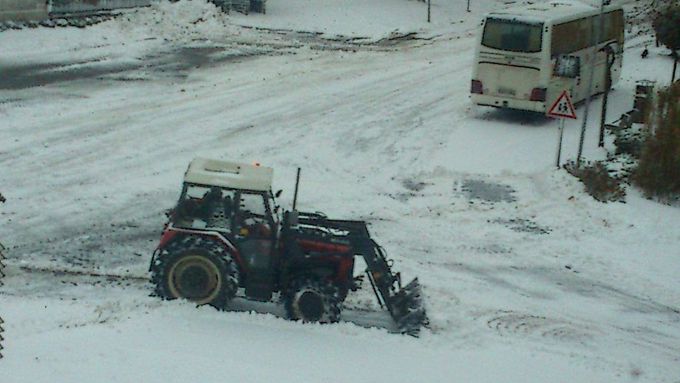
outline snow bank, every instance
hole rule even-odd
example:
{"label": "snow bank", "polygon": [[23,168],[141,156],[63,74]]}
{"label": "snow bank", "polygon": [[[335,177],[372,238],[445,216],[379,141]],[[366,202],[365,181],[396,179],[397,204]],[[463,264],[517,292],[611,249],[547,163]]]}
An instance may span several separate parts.
{"label": "snow bank", "polygon": [[194,40],[201,39],[214,40],[227,39],[238,32],[239,28],[230,24],[228,16],[212,3],[202,0],[180,0],[176,2],[170,2],[166,0],[155,3],[150,7],[141,9],[128,13],[111,23],[121,30],[133,36],[147,36],[176,43],[188,43]]}
{"label": "snow bank", "polygon": [[56,28],[52,29],[42,27],[36,29],[10,30],[0,33],[0,46],[3,52],[0,62],[19,63],[27,63],[47,59],[51,61],[76,61],[91,60],[101,57],[134,60],[153,50],[163,49],[169,43],[184,44],[214,40],[218,42],[223,42],[238,34],[241,28],[230,24],[229,18],[214,5],[204,0],[182,0],[175,2],[165,0],[155,3],[149,7],[124,11],[122,15],[111,20],[82,29],[73,27]]}
{"label": "snow bank", "polygon": [[[504,343],[488,344],[483,348],[453,343],[447,345],[431,336],[421,339],[383,334],[380,330],[362,329],[348,324],[332,326],[303,325],[260,314],[223,314],[209,308],[197,309],[187,304],[167,304],[162,307],[149,300],[140,300],[134,305],[119,306],[114,303],[73,302],[56,305],[51,301],[28,298],[22,299],[8,298],[12,310],[6,317],[8,327],[6,347],[9,351],[2,362],[4,371],[11,371],[11,383],[26,383],[40,381],[137,382],[141,379],[149,383],[165,383],[195,381],[217,382],[226,380],[253,383],[272,381],[283,383],[328,381],[360,383],[425,381],[435,383],[446,383],[454,381],[543,383],[561,375],[580,382],[603,382],[618,381],[613,372],[599,370],[589,361],[576,355],[558,355],[536,348],[522,349]],[[42,329],[27,336],[21,335],[26,329]]]}

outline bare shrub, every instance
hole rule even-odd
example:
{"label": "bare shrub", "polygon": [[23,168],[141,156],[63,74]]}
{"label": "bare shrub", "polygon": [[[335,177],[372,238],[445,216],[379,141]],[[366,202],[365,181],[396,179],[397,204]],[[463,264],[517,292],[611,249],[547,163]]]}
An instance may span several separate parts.
{"label": "bare shrub", "polygon": [[599,202],[605,202],[624,201],[625,195],[625,189],[623,188],[621,180],[611,176],[609,171],[603,163],[599,161],[589,162],[579,168],[572,162],[567,163],[565,167],[568,172],[579,179],[584,185],[587,193]]}
{"label": "bare shrub", "polygon": [[677,82],[672,86],[659,92],[657,101],[652,110],[652,115],[645,129],[645,137],[638,166],[633,175],[633,182],[641,188],[647,197],[653,197],[670,202],[680,200],[680,82]]}

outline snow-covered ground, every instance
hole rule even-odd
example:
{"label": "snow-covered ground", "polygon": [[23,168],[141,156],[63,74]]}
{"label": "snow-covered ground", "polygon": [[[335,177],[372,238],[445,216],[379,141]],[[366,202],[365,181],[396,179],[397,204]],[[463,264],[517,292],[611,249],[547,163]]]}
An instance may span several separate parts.
{"label": "snow-covered ground", "polygon": [[[466,2],[433,1],[433,23],[426,23],[426,3],[408,0],[344,1],[269,0],[266,15],[222,15],[205,2],[184,0],[137,11],[89,28],[30,29],[0,32],[0,190],[8,201],[0,207],[1,241],[9,248],[5,284],[0,293],[0,313],[5,321],[4,359],[0,360],[0,382],[73,381],[110,382],[259,381],[404,382],[680,382],[680,210],[643,199],[631,188],[624,203],[596,203],[573,177],[553,167],[557,141],[557,121],[472,106],[468,97],[475,29],[483,12],[505,5],[503,1],[472,1],[472,13],[465,12]],[[342,324],[319,326],[282,320],[280,306],[235,301],[233,311],[225,313],[180,302],[163,302],[149,296],[146,270],[164,220],[163,211],[173,205],[188,161],[198,155],[259,162],[275,168],[275,187],[284,189],[283,205],[291,203],[295,168],[303,167],[299,203],[301,210],[321,210],[334,217],[368,220],[374,238],[384,246],[405,278],[420,277],[432,326],[418,338],[390,334],[390,322],[366,290],[351,298]],[[610,97],[610,121],[631,107],[636,79],[651,78],[667,83],[672,64],[663,49],[654,49],[646,61],[638,57],[652,37],[633,28],[628,36],[623,76]],[[606,153],[596,147],[600,99],[593,101],[585,151],[588,159],[602,159]],[[581,120],[566,123],[563,156],[575,157]],[[628,2],[628,10],[645,2]]]}

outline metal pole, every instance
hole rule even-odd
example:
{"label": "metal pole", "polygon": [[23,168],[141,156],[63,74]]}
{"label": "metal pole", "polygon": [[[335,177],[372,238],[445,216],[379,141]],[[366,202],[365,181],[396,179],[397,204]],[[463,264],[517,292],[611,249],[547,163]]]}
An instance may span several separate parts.
{"label": "metal pole", "polygon": [[431,0],[428,0],[427,5],[427,22],[430,23],[431,19]]}
{"label": "metal pole", "polygon": [[[577,168],[580,168],[581,160],[583,149],[586,127],[589,113],[589,106],[592,96],[593,81],[597,50],[590,58],[590,74],[588,82],[588,89],[586,102],[579,141],[578,153],[576,162]],[[595,46],[599,44],[601,36],[601,30],[603,27],[603,16],[605,0],[601,1],[599,20],[599,26],[596,30],[591,45]]]}
{"label": "metal pole", "polygon": [[467,0],[467,12],[470,12],[470,0]]}
{"label": "metal pole", "polygon": [[610,45],[605,46],[606,58],[606,70],[605,87],[602,104],[600,124],[599,139],[598,144],[599,148],[604,146],[604,128],[606,119],[608,99],[609,92],[611,85],[611,68],[613,65],[615,58],[614,53]]}
{"label": "metal pole", "polygon": [[563,135],[564,127],[564,118],[560,118],[559,129],[558,143],[556,161],[556,166],[559,170],[560,167],[561,151]]}
{"label": "metal pole", "polygon": [[295,211],[296,211],[296,205],[297,201],[298,191],[300,176],[301,168],[299,167],[298,166],[297,171],[295,187],[293,203],[292,210]]}
{"label": "metal pole", "polygon": [[[0,287],[4,286],[3,285],[2,278],[5,276],[4,271],[5,266],[3,262],[5,258],[3,254],[4,246],[0,242]],[[4,331],[3,325],[4,323],[3,319],[0,317],[0,359],[4,358],[3,357],[1,350],[3,350],[2,342],[4,339],[2,335]],[[0,203],[4,203],[6,201],[1,192],[0,195]]]}
{"label": "metal pole", "polygon": [[603,147],[604,145],[604,129],[607,111],[607,104],[609,91],[610,90],[606,89],[603,97],[601,114],[600,127],[598,145],[598,147]]}

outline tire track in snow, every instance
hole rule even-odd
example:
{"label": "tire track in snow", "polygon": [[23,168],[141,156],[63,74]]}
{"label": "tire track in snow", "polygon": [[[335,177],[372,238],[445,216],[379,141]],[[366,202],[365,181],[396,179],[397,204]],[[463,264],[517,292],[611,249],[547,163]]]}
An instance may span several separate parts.
{"label": "tire track in snow", "polygon": [[599,332],[597,329],[593,329],[586,325],[573,323],[565,320],[545,317],[545,316],[509,311],[499,311],[483,319],[488,327],[496,332],[501,336],[536,336],[553,339],[565,342],[574,342],[585,343]]}

